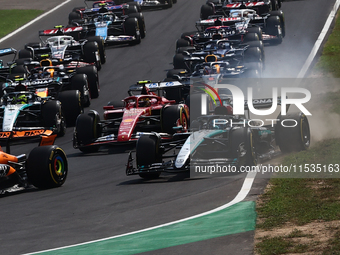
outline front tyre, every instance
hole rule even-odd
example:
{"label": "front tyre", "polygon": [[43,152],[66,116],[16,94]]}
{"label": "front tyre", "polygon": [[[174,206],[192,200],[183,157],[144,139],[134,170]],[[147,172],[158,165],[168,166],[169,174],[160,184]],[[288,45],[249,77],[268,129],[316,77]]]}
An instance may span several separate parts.
{"label": "front tyre", "polygon": [[43,146],[34,148],[30,153],[26,162],[26,170],[29,181],[36,187],[41,189],[45,189],[58,187],[63,185],[66,180],[68,171],[68,163],[67,158],[65,152],[61,148],[56,145],[50,146]]}

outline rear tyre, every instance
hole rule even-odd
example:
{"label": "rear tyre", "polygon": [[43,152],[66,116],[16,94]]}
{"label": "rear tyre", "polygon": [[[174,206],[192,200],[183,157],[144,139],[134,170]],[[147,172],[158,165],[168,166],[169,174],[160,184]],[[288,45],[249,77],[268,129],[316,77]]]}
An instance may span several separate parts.
{"label": "rear tyre", "polygon": [[188,70],[189,69],[185,61],[185,59],[183,55],[184,54],[178,53],[180,54],[176,54],[173,59],[173,63],[174,69],[184,69]]}
{"label": "rear tyre", "polygon": [[104,40],[99,36],[93,36],[88,38],[88,41],[92,42],[96,42],[98,46],[100,58],[101,64],[105,64],[106,62],[106,58],[105,49]]}
{"label": "rear tyre", "polygon": [[91,146],[87,147],[83,146],[89,144],[99,136],[100,131],[98,123],[99,123],[100,119],[98,114],[92,111],[87,114],[83,114],[79,115],[76,121],[75,130],[75,137],[79,146],[79,150],[85,153],[97,152],[99,150],[99,146]]}
{"label": "rear tyre", "polygon": [[83,109],[81,104],[81,100],[80,93],[78,90],[71,90],[69,91],[64,91],[60,92],[58,96],[58,100],[61,102],[63,111],[64,111],[64,115],[66,120],[67,127],[74,126],[78,115],[82,113]]}
{"label": "rear tyre", "polygon": [[231,154],[232,153],[232,158],[237,158],[239,162],[239,166],[256,166],[257,164],[257,157],[254,140],[252,133],[250,128],[246,128],[242,127],[240,128],[234,128],[230,130],[230,135],[229,133],[230,141],[230,148],[232,148]]}
{"label": "rear tyre", "polygon": [[129,18],[124,21],[124,29],[126,34],[130,36],[134,36],[135,38],[136,39],[128,44],[133,45],[140,44],[141,40],[140,30],[138,25],[138,21],[137,18]]}
{"label": "rear tyre", "polygon": [[71,86],[72,90],[79,90],[81,98],[81,103],[83,107],[87,107],[91,104],[88,85],[87,76],[86,74],[75,74],[71,79]]}
{"label": "rear tyre", "polygon": [[260,41],[264,40],[263,39],[262,33],[262,29],[259,27],[251,27],[247,29],[248,33],[255,33],[257,34]]}
{"label": "rear tyre", "polygon": [[182,106],[178,105],[170,105],[163,108],[161,112],[161,126],[162,132],[169,133],[167,134],[172,134],[177,133],[175,132],[177,131],[172,128],[175,127],[182,126],[184,131],[188,129],[188,118],[186,114],[185,110]]}
{"label": "rear tyre", "polygon": [[138,12],[139,13],[134,13],[129,15],[129,17],[134,18],[136,18],[138,21],[138,26],[140,31],[140,35],[142,39],[145,38],[146,34],[146,30],[145,21],[144,17],[142,13]]}
{"label": "rear tyre", "polygon": [[251,47],[253,48],[248,48],[244,53],[244,61],[245,63],[256,62],[262,62],[262,52],[260,48],[258,47]]}
{"label": "rear tyre", "polygon": [[252,41],[258,41],[260,40],[258,34],[256,33],[247,33],[243,38],[243,43],[246,43]]}
{"label": "rear tyre", "polygon": [[182,38],[181,38],[177,40],[176,43],[176,49],[180,48],[181,47],[186,47],[191,45],[189,41]]}
{"label": "rear tyre", "polygon": [[56,100],[52,100],[50,101],[46,101],[41,107],[41,112],[43,120],[43,125],[48,128],[52,128],[54,129],[56,134],[60,137],[64,136],[66,132],[66,123],[65,119],[60,102]]}
{"label": "rear tyre", "polygon": [[68,18],[70,26],[73,22],[81,19],[81,17],[80,13],[74,10],[69,14]]}
{"label": "rear tyre", "polygon": [[18,59],[31,58],[33,58],[33,55],[31,50],[27,49],[21,49],[20,51],[19,49],[18,55]]}
{"label": "rear tyre", "polygon": [[76,69],[77,74],[86,74],[87,76],[88,85],[90,93],[91,99],[98,98],[100,89],[99,86],[99,81],[98,72],[96,67],[92,65],[88,65],[90,66],[81,67]]}
{"label": "rear tyre", "polygon": [[[279,121],[277,123],[275,127],[275,136],[276,142],[282,152],[287,153],[304,150],[308,149],[310,145],[310,130],[309,123],[307,118],[304,114],[300,113],[295,113],[291,114],[287,114],[286,116],[278,116]],[[284,125],[288,126],[290,127],[285,127],[280,124],[284,121]],[[292,126],[297,125],[294,127]]]}
{"label": "rear tyre", "polygon": [[212,6],[210,5],[206,4],[201,6],[200,14],[200,18],[203,20],[208,19],[209,16],[214,15],[214,10]]}
{"label": "rear tyre", "polygon": [[91,42],[87,41],[89,42],[86,42],[83,48],[83,57],[85,61],[86,62],[90,63],[94,63],[96,65],[98,72],[101,68],[101,62],[100,57],[98,44],[95,41]]}
{"label": "rear tyre", "polygon": [[[138,140],[136,146],[136,157],[137,167],[139,168],[143,166],[148,166],[154,163],[161,163],[162,159],[160,151],[160,136],[159,138],[156,134],[153,134],[149,135],[142,135]],[[147,179],[155,179],[159,177],[160,176],[160,172],[156,173],[141,173],[138,175],[142,178]]]}
{"label": "rear tyre", "polygon": [[282,42],[283,35],[282,32],[280,18],[277,16],[271,16],[267,19],[266,26],[266,33],[269,35],[276,36],[276,39],[270,41],[274,44],[281,44]]}
{"label": "rear tyre", "polygon": [[30,153],[26,162],[26,168],[28,179],[35,187],[42,189],[54,188],[63,185],[66,180],[68,171],[68,165],[67,158],[63,150],[56,145],[50,146],[43,146],[34,148]]}

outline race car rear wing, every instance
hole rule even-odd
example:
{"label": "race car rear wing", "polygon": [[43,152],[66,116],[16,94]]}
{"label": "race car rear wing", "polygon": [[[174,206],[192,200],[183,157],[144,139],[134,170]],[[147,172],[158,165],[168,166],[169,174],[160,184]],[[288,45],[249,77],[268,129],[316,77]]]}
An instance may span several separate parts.
{"label": "race car rear wing", "polygon": [[38,139],[39,143],[39,146],[53,145],[57,136],[56,134],[53,134],[53,130],[46,129],[42,127],[41,128],[37,127],[38,128],[17,128],[17,130],[13,131],[0,131],[0,141],[1,145],[5,144],[7,153],[10,153],[10,146],[13,141],[22,141],[28,139],[34,139],[34,140]]}
{"label": "race car rear wing", "polygon": [[5,49],[0,49],[0,57],[3,56],[9,55],[11,54],[15,54],[16,57],[17,50],[16,50],[13,48],[3,48]]}
{"label": "race car rear wing", "polygon": [[81,32],[83,29],[83,27],[79,26],[74,27],[64,28],[61,26],[56,26],[54,29],[44,30],[39,31],[39,36],[43,36],[60,35],[69,34],[73,32]]}
{"label": "race car rear wing", "polygon": [[133,94],[133,92],[141,92],[144,86],[150,90],[151,91],[163,90],[169,88],[180,88],[186,86],[186,85],[178,81],[160,82],[161,81],[155,82],[151,82],[150,80],[146,80],[144,81],[139,81],[135,84],[130,86],[129,91],[128,89],[128,93],[131,97]]}

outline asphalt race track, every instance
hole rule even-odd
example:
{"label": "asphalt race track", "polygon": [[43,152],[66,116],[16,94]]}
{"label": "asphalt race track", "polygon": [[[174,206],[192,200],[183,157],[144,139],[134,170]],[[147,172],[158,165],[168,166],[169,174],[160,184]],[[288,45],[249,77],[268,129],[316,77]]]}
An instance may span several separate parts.
{"label": "asphalt race track", "polygon": [[[69,245],[134,231],[194,215],[215,208],[232,200],[241,188],[244,178],[196,179],[184,179],[180,176],[164,175],[159,180],[145,181],[138,176],[126,177],[125,172],[127,157],[126,152],[134,148],[130,146],[120,146],[103,149],[96,153],[86,155],[72,148],[72,136],[73,128],[68,128],[65,136],[57,139],[56,143],[64,149],[69,159],[69,174],[66,183],[60,188],[49,190],[32,190],[0,197],[0,226],[1,254],[20,254]],[[195,22],[199,17],[200,7],[206,0],[179,0],[172,9],[144,12],[148,34],[139,46],[114,46],[106,49],[107,61],[100,72],[100,95],[98,99],[93,100],[90,108],[102,113],[102,106],[111,100],[119,100],[127,96],[127,88],[138,80],[150,79],[154,81],[165,78],[166,70],[170,69],[175,47],[175,42],[182,32],[195,30]],[[336,0],[306,0],[284,2],[282,8],[285,13],[286,23],[286,36],[282,44],[277,46],[265,47],[266,63],[265,77],[296,77],[310,52]],[[147,253],[155,254],[252,254],[252,232],[245,233],[169,248]],[[68,14],[75,6],[83,6],[83,0],[74,0],[21,32],[0,44],[0,48],[11,47],[21,50],[25,43],[38,41],[38,31],[61,24],[66,25]],[[256,180],[249,199],[255,199],[265,184],[265,180]],[[33,145],[17,145],[12,148],[12,153],[18,154],[29,152]]]}

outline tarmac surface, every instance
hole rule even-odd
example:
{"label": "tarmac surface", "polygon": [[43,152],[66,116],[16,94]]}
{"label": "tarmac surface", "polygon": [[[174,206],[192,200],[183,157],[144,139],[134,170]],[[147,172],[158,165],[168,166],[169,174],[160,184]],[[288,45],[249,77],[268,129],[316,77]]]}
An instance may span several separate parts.
{"label": "tarmac surface", "polygon": [[34,9],[43,10],[45,11],[50,9],[65,1],[66,0],[0,0],[0,9]]}

